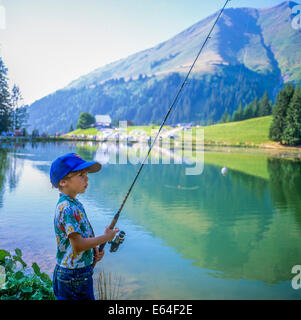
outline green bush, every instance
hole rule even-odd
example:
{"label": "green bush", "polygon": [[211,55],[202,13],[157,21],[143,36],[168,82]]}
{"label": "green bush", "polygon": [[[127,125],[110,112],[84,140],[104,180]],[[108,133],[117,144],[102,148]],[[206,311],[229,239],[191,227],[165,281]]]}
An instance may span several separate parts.
{"label": "green bush", "polygon": [[2,280],[2,282],[0,277],[0,300],[56,300],[52,287],[52,282],[49,276],[45,273],[41,273],[39,266],[34,262],[32,265],[32,270],[28,268],[26,263],[22,260],[22,253],[20,249],[15,249],[15,255],[11,255],[7,250],[0,250],[0,266],[2,270],[5,270],[5,275]]}
{"label": "green bush", "polygon": [[82,112],[79,117],[76,127],[78,129],[85,129],[89,127],[91,125],[95,123],[95,117],[91,114],[86,112]]}

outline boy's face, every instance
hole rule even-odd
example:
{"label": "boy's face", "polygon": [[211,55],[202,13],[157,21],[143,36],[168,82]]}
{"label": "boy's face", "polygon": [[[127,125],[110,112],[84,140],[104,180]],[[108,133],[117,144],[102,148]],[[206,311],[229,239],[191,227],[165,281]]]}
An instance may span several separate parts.
{"label": "boy's face", "polygon": [[82,172],[80,173],[75,175],[70,178],[61,181],[60,184],[62,188],[62,192],[67,194],[73,197],[80,193],[84,193],[86,190],[88,186],[88,177],[86,172]]}

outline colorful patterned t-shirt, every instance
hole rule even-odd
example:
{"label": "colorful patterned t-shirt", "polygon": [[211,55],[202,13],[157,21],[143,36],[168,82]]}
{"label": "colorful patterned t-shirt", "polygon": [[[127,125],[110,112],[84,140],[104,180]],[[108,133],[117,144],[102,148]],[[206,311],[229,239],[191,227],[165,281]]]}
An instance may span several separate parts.
{"label": "colorful patterned t-shirt", "polygon": [[94,232],[89,222],[82,204],[76,198],[60,193],[59,200],[56,207],[54,221],[54,226],[57,243],[57,264],[62,267],[70,269],[80,268],[88,266],[93,263],[93,249],[88,250],[78,253],[74,252],[68,237],[72,232],[80,233],[83,238],[94,237]]}

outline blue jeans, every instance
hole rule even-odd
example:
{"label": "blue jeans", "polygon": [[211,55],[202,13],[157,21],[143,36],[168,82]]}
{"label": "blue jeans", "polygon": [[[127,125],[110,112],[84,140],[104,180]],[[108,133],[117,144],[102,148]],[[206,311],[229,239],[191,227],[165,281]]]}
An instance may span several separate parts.
{"label": "blue jeans", "polygon": [[93,279],[92,277],[93,273],[93,269],[92,265],[87,267],[74,269],[63,268],[63,267],[56,265],[53,275],[53,285],[54,293],[58,300],[95,300],[93,289]]}

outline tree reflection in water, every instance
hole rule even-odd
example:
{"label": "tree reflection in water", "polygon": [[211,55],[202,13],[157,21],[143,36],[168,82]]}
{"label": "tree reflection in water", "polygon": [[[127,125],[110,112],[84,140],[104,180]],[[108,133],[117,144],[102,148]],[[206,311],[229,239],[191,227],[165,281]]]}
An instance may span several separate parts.
{"label": "tree reflection in water", "polygon": [[18,153],[25,149],[25,144],[21,144],[13,143],[7,144],[3,143],[0,147],[0,207],[3,203],[4,187],[7,182],[10,193],[17,187],[23,167],[23,160],[19,159]]}

